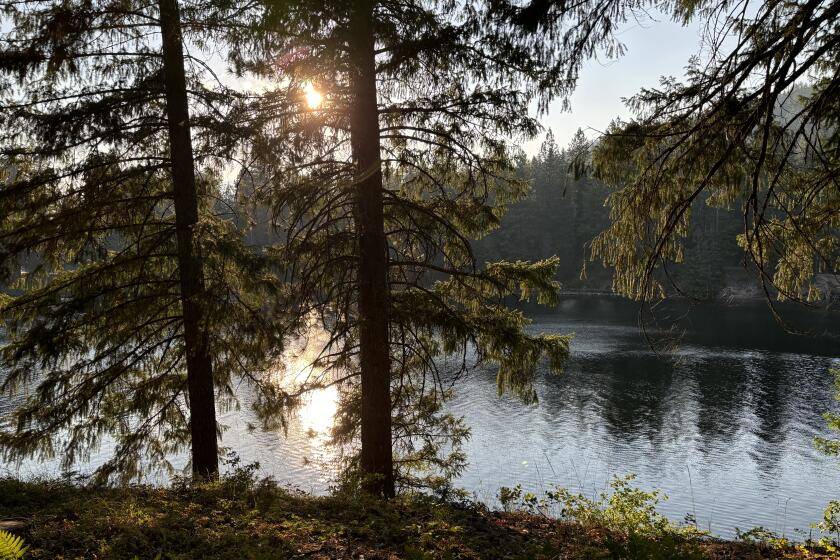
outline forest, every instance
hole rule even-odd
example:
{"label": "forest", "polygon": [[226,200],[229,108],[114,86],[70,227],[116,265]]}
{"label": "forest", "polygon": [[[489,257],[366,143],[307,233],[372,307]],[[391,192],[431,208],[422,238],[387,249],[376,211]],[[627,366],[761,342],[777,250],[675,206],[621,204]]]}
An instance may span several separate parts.
{"label": "forest", "polygon": [[[840,558],[840,362],[840,234],[840,0],[751,1],[543,0],[0,0],[0,558]],[[584,123],[575,132],[551,126],[558,113],[573,113],[595,63],[631,61],[635,47],[654,44],[664,24],[695,47],[673,72],[619,100],[625,109],[600,130]]]}

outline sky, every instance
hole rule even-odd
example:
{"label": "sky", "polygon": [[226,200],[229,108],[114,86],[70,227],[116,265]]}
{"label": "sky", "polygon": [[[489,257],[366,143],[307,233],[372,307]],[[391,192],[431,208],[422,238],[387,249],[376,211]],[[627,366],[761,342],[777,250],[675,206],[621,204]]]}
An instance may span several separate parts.
{"label": "sky", "polygon": [[[569,111],[562,111],[560,101],[553,102],[547,114],[540,119],[546,130],[551,129],[559,146],[566,147],[577,129],[581,127],[589,138],[595,138],[616,117],[630,118],[630,113],[621,101],[622,97],[631,97],[643,87],[656,86],[663,75],[681,77],[690,57],[699,51],[701,36],[697,23],[685,26],[671,21],[667,16],[657,15],[642,22],[629,22],[619,30],[618,36],[627,49],[625,55],[617,60],[591,60],[581,70],[577,89],[570,99],[571,107]],[[535,139],[524,144],[523,148],[528,155],[536,155],[544,137],[544,133]]]}
{"label": "sky", "polygon": [[[604,58],[589,60],[581,70],[577,88],[571,97],[569,110],[564,111],[560,99],[550,105],[548,113],[539,119],[545,130],[534,139],[521,145],[528,156],[536,155],[548,129],[552,130],[559,147],[566,147],[579,127],[591,139],[597,137],[615,117],[631,117],[621,99],[630,97],[644,87],[656,86],[661,76],[682,76],[690,57],[699,53],[701,38],[701,27],[695,22],[686,26],[673,22],[669,16],[655,12],[641,21],[630,21],[620,28],[617,35],[626,48],[625,55],[612,61]],[[259,90],[266,88],[269,82],[228,75],[227,77],[240,88]],[[223,60],[219,59],[212,64],[220,75],[228,74]]]}

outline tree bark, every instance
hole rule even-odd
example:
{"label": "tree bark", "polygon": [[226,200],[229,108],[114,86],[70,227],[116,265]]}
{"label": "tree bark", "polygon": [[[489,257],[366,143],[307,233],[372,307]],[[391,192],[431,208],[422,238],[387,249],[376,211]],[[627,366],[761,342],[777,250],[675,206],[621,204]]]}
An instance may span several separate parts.
{"label": "tree bark", "polygon": [[349,44],[352,64],[351,87],[354,101],[350,120],[351,144],[356,170],[355,185],[355,216],[358,240],[358,304],[360,339],[360,360],[362,387],[361,412],[361,469],[366,478],[366,488],[372,494],[387,498],[395,494],[392,449],[389,334],[388,315],[387,244],[384,230],[383,207],[383,186],[380,155],[380,143],[375,66],[373,16],[373,1],[358,0],[352,3]]}
{"label": "tree bark", "polygon": [[195,245],[193,229],[198,220],[198,205],[184,64],[180,16],[177,0],[159,0],[159,12],[162,41],[164,76],[176,223],[177,247],[186,359],[192,454],[192,470],[194,479],[213,479],[218,477],[218,449],[214,385],[207,327],[204,316],[205,286],[200,249]]}

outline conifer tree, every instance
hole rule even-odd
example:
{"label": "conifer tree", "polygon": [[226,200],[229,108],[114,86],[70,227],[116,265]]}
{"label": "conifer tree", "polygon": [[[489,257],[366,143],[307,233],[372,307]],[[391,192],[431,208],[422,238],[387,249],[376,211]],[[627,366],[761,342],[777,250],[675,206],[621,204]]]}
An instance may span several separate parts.
{"label": "conifer tree", "polygon": [[202,303],[206,298],[203,264],[200,251],[194,241],[193,231],[198,221],[198,200],[192,144],[186,78],[185,74],[180,12],[176,0],[158,0],[158,16],[160,24],[162,60],[173,195],[173,209],[176,225],[177,266],[179,279],[184,347],[190,415],[190,428],[193,474],[205,478],[218,477],[218,449],[216,431],[215,391],[206,321],[203,317]]}
{"label": "conifer tree", "polygon": [[570,6],[559,0],[533,0],[522,6],[505,0],[493,0],[499,14],[526,34],[570,46],[570,68],[575,69],[601,45],[619,54],[623,49],[612,34],[632,14],[654,7],[680,22],[699,21],[706,31],[700,51],[689,61],[685,79],[663,78],[658,86],[645,89],[627,103],[636,116],[628,122],[616,122],[594,148],[593,174],[618,189],[610,198],[612,225],[593,243],[593,256],[615,267],[615,291],[638,298],[661,297],[670,283],[666,264],[684,260],[692,207],[700,200],[719,208],[739,208],[744,219],[738,241],[768,297],[808,301],[823,298],[814,281],[816,273],[836,273],[840,264],[838,230],[838,87],[837,68],[840,63],[839,2],[832,0],[782,2],[675,1],[658,4],[620,0],[580,2]]}
{"label": "conifer tree", "polygon": [[551,303],[556,295],[556,258],[536,263],[504,262],[483,265],[474,260],[471,241],[496,227],[507,203],[526,196],[529,183],[516,177],[511,139],[529,138],[540,128],[528,108],[533,99],[543,108],[550,97],[568,92],[563,62],[554,49],[511,32],[509,25],[479,4],[452,2],[317,2],[307,1],[266,2],[264,12],[254,14],[253,27],[274,35],[271,41],[251,41],[243,34],[234,60],[241,73],[254,72],[281,85],[266,96],[261,119],[266,132],[254,140],[252,156],[265,165],[263,192],[273,206],[278,227],[287,235],[279,249],[295,294],[331,333],[331,341],[318,365],[325,373],[310,384],[348,383],[336,433],[338,440],[360,439],[358,465],[372,493],[390,497],[398,486],[415,484],[411,469],[460,465],[460,454],[438,459],[437,450],[466,435],[457,419],[437,414],[449,384],[476,362],[497,363],[499,391],[512,389],[527,399],[535,399],[532,378],[540,357],[547,354],[556,370],[568,351],[566,337],[527,334],[524,314],[504,304],[510,294]]}
{"label": "conifer tree", "polygon": [[590,158],[590,143],[579,129],[567,147],[560,150],[549,130],[538,153],[529,163],[521,162],[516,165],[522,177],[533,177],[533,191],[529,197],[513,205],[502,220],[499,228],[476,244],[476,252],[484,260],[497,260],[511,258],[541,259],[556,254],[562,264],[559,279],[573,288],[607,290],[611,279],[609,271],[596,266],[586,266],[589,252],[587,248],[592,239],[609,224],[609,212],[604,206],[606,197],[611,191],[607,186],[585,175],[575,176],[575,168],[578,162],[588,162]]}
{"label": "conifer tree", "polygon": [[[214,83],[203,62],[184,52],[181,21],[175,0],[140,6],[109,1],[4,3],[0,63],[1,145],[5,165],[17,172],[0,187],[0,255],[4,260],[27,257],[37,263],[0,303],[5,335],[0,352],[3,390],[18,403],[0,430],[0,446],[5,457],[60,456],[65,467],[75,464],[106,437],[115,441],[114,457],[97,471],[102,478],[140,476],[145,466],[166,464],[172,453],[191,446],[193,475],[212,478],[218,471],[216,408],[233,405],[232,382],[238,377],[257,384],[267,420],[285,403],[286,395],[267,381],[280,347],[283,314],[268,310],[280,290],[267,257],[244,248],[233,221],[215,212],[221,197],[219,174],[226,160],[236,154],[237,135],[226,119],[237,105],[234,93]],[[184,26],[196,44],[205,38],[209,24],[223,16],[199,4],[184,6]]]}
{"label": "conifer tree", "polygon": [[692,205],[703,199],[709,206],[740,209],[743,224],[737,240],[768,297],[808,302],[823,298],[813,281],[818,273],[836,274],[840,269],[838,173],[838,123],[840,44],[837,22],[840,12],[839,2],[769,2],[733,7],[717,2],[675,3],[677,17],[702,19],[713,31],[710,44],[723,46],[691,62],[685,80],[664,79],[658,88],[645,89],[628,103],[638,117],[614,124],[595,150],[594,174],[620,188],[611,196],[612,224],[593,246],[596,256],[616,266],[616,290],[642,299],[663,294],[665,276],[655,273],[670,262],[682,262],[685,257],[684,239],[689,233]]}

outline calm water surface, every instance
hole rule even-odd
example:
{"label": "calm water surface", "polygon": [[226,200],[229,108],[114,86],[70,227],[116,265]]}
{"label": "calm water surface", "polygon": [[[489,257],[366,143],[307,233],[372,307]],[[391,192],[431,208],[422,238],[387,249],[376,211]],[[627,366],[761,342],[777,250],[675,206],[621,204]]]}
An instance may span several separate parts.
{"label": "calm water surface", "polygon": [[[694,514],[700,526],[722,536],[733,536],[735,527],[745,529],[760,525],[794,537],[793,529],[805,529],[820,516],[827,501],[840,498],[840,464],[813,449],[813,436],[826,434],[822,412],[837,409],[829,367],[840,353],[835,340],[814,341],[788,336],[769,318],[765,307],[695,309],[681,325],[687,329],[668,357],[656,356],[639,331],[635,309],[614,298],[567,300],[556,314],[534,318],[539,331],[575,332],[571,362],[562,377],[543,373],[538,382],[539,405],[525,407],[510,398],[497,398],[492,378],[474,374],[452,404],[452,410],[465,415],[474,432],[466,450],[471,462],[460,483],[491,501],[500,485],[522,484],[523,488],[539,493],[555,484],[592,496],[602,491],[613,475],[636,474],[640,487],[663,490],[670,498],[659,510],[677,521]],[[805,316],[800,325],[821,326],[826,317]]]}
{"label": "calm water surface", "polygon": [[[538,405],[525,406],[514,398],[497,396],[493,371],[479,369],[460,381],[449,410],[465,417],[473,432],[466,449],[470,464],[457,484],[493,504],[498,487],[518,484],[539,494],[557,484],[593,496],[604,489],[613,475],[636,474],[639,486],[660,489],[670,497],[660,510],[677,521],[692,513],[700,526],[722,536],[759,525],[794,538],[820,517],[827,501],[840,498],[840,464],[813,449],[813,436],[827,434],[821,413],[837,409],[829,367],[840,357],[840,344],[831,337],[809,338],[788,335],[773,322],[765,306],[705,306],[684,314],[684,308],[662,309],[657,312],[664,325],[678,319],[682,331],[677,344],[657,355],[638,329],[636,305],[611,297],[568,298],[550,315],[534,315],[534,331],[575,333],[570,364],[560,377],[542,371],[537,380]],[[325,444],[336,402],[336,392],[325,391],[313,396],[291,423],[288,434],[249,430],[248,394],[243,395],[242,410],[222,413],[222,421],[228,428],[222,444],[238,452],[244,462],[260,461],[264,473],[309,491],[327,492],[334,470],[328,465],[335,452]],[[795,324],[818,332],[835,329],[837,320],[828,314],[788,314]],[[55,463],[0,466],[0,470],[19,475],[58,475]],[[105,444],[80,471],[88,470],[108,458],[110,448]],[[665,349],[661,330],[650,329],[660,351]],[[175,466],[182,466],[185,459],[176,457]]]}

